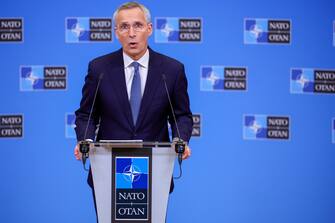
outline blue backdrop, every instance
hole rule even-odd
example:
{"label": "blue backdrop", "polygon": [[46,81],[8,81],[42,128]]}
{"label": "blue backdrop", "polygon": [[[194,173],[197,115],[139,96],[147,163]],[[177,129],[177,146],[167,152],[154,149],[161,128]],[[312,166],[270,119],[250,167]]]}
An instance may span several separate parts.
{"label": "blue backdrop", "polygon": [[[200,136],[192,137],[190,145],[193,150],[192,158],[184,163],[184,177],[176,183],[175,191],[170,198],[168,212],[168,222],[283,223],[331,223],[335,222],[335,122],[334,86],[335,54],[334,32],[335,2],[330,0],[290,1],[244,1],[240,0],[206,1],[147,1],[141,1],[151,9],[154,24],[157,29],[170,28],[176,30],[175,26],[183,17],[200,21],[201,41],[196,41],[199,31],[186,30],[193,41],[186,42],[176,39],[164,39],[162,33],[154,33],[149,42],[153,49],[182,61],[185,65],[189,84],[192,113],[200,114]],[[0,87],[1,100],[0,115],[23,115],[23,137],[0,137],[1,160],[0,165],[0,222],[12,223],[95,222],[95,215],[91,195],[81,163],[74,159],[73,150],[76,142],[73,138],[71,115],[79,106],[81,91],[89,60],[120,48],[120,44],[113,38],[112,42],[70,40],[65,34],[72,28],[67,26],[68,18],[111,18],[113,11],[122,1],[95,0],[51,1],[15,1],[3,0],[0,9],[0,19],[22,19],[22,42],[0,41],[1,76]],[[22,68],[35,70],[35,75],[41,75],[45,66],[66,66],[66,89],[42,89],[30,84]],[[222,87],[224,67],[241,67],[246,69],[246,89],[233,90]],[[267,132],[271,127],[264,121],[271,115],[290,119],[288,126],[274,126],[275,131],[282,128],[290,130],[288,139],[272,139],[266,135],[258,135],[260,128]],[[327,70],[320,82],[329,93],[314,92],[307,86],[317,86],[317,82],[307,78],[321,73],[317,70]],[[272,37],[282,40],[289,36],[289,42],[271,42],[270,22],[274,20],[287,26],[283,29],[273,30]],[[16,33],[3,22],[0,31],[2,41],[11,36],[2,33]],[[157,26],[158,19],[162,19],[164,26]],[[2,125],[6,126],[6,119],[2,118]]]}

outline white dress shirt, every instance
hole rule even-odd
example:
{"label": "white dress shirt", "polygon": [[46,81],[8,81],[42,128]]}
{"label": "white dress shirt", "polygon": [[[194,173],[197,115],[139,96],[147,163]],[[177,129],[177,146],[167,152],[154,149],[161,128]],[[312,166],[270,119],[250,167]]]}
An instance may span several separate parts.
{"label": "white dress shirt", "polygon": [[[133,59],[123,52],[123,56],[125,73],[125,79],[127,88],[128,98],[130,100],[131,87],[134,74],[134,68],[132,65],[132,64],[134,61]],[[139,60],[135,61],[137,62],[140,64],[139,69],[139,71],[141,79],[141,95],[143,96],[144,91],[147,77],[148,72],[149,58],[149,52],[148,48],[146,52]]]}

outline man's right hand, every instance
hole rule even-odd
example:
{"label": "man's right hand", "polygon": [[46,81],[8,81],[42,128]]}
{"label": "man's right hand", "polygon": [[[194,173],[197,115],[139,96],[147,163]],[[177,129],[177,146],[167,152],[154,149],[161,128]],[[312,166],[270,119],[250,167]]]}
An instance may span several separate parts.
{"label": "man's right hand", "polygon": [[80,152],[79,148],[79,144],[77,144],[74,150],[74,154],[76,159],[79,160],[81,160],[82,154]]}

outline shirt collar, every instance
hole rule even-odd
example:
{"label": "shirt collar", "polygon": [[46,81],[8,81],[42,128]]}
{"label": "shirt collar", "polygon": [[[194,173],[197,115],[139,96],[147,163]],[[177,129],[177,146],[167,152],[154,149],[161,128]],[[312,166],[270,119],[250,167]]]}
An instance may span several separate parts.
{"label": "shirt collar", "polygon": [[[138,62],[142,67],[147,68],[148,68],[149,58],[149,50],[147,49],[145,53],[140,59],[135,62]],[[126,68],[132,64],[135,60],[134,60],[130,57],[123,51],[123,53],[124,67]]]}

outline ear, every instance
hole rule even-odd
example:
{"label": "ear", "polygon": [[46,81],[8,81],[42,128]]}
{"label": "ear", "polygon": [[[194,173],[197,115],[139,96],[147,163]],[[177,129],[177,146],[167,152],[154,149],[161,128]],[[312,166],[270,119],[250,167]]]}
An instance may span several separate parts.
{"label": "ear", "polygon": [[114,27],[114,32],[117,39],[119,39],[119,34],[116,27]]}
{"label": "ear", "polygon": [[151,36],[153,31],[153,28],[152,23],[148,23],[147,26],[148,24],[148,30],[147,28],[148,34],[148,36]]}

